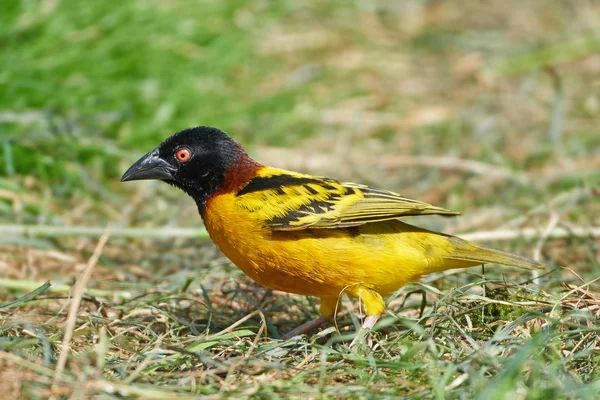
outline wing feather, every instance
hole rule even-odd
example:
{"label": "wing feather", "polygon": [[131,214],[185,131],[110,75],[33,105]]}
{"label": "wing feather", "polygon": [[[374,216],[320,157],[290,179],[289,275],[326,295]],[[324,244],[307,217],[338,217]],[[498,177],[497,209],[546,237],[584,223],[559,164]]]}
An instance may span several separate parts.
{"label": "wing feather", "polygon": [[442,215],[457,215],[458,213],[405,197],[393,192],[349,182],[341,182],[325,178],[300,174],[288,171],[265,167],[259,174],[237,193],[237,205],[262,221],[271,230],[298,230],[312,228],[337,228],[350,227],[408,216],[437,214]]}

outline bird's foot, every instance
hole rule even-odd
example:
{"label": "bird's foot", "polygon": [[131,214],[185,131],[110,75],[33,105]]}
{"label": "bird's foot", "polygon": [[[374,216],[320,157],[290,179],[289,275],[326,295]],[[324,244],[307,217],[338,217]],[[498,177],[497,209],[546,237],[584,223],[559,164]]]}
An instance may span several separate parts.
{"label": "bird's foot", "polygon": [[379,320],[380,316],[374,316],[370,315],[366,317],[366,318],[362,326],[351,343],[350,346],[351,348],[360,343],[363,343],[367,335],[370,331],[375,325],[378,320]]}
{"label": "bird's foot", "polygon": [[305,334],[319,327],[326,322],[328,322],[329,318],[321,316],[313,320],[307,322],[299,326],[286,334],[282,335],[281,340],[287,340],[300,335]]}

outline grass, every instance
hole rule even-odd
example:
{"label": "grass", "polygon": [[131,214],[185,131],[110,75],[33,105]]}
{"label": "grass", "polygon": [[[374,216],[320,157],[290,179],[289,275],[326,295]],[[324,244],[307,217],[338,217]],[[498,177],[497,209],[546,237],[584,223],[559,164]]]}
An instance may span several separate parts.
{"label": "grass", "polygon": [[[463,2],[379,2],[104,1],[91,5],[73,1],[7,1],[0,19],[0,225],[35,226],[35,231],[3,233],[0,243],[0,390],[13,398],[157,398],[525,398],[595,398],[599,389],[600,253],[598,236],[583,233],[600,227],[598,194],[600,163],[597,33],[597,5],[585,2]],[[360,317],[357,303],[345,302],[334,327],[313,336],[281,342],[278,335],[318,315],[318,301],[259,288],[206,241],[194,236],[201,225],[192,201],[163,184],[124,185],[117,181],[127,166],[174,131],[201,124],[218,126],[242,142],[256,159],[271,165],[382,186],[465,214],[457,219],[412,219],[417,224],[452,233],[472,232],[491,247],[542,258],[549,266],[540,276],[495,266],[434,274],[404,288],[388,300],[390,310],[369,339],[370,346],[351,350],[347,346]],[[107,224],[113,232],[80,296],[74,290]],[[537,229],[527,238],[500,239],[483,231]],[[63,340],[69,322],[74,325],[68,353]],[[66,355],[63,373],[56,373],[60,354]]]}

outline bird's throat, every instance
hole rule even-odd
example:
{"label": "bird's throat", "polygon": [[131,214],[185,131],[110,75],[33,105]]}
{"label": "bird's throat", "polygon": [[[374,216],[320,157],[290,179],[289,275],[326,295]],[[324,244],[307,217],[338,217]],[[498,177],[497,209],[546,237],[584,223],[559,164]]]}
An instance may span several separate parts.
{"label": "bird's throat", "polygon": [[245,153],[241,155],[239,160],[228,168],[223,175],[223,182],[219,189],[214,194],[236,193],[251,181],[257,174],[260,169],[264,168],[263,165],[255,161],[246,154]]}

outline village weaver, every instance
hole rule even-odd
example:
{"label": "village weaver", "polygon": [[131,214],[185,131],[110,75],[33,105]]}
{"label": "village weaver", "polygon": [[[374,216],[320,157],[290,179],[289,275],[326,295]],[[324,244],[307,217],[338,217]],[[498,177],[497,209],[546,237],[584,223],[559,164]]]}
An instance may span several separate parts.
{"label": "village weaver", "polygon": [[544,268],[541,263],[524,257],[492,249],[453,236],[416,227],[400,221],[401,217],[427,215],[455,215],[459,213],[408,198],[388,190],[265,166],[252,159],[238,143],[221,130],[210,127],[194,127],[174,134],[131,166],[122,177],[122,181],[157,179],[180,188],[194,199],[209,235],[220,250],[250,278],[267,288],[304,295],[319,297],[321,318],[309,322],[292,331],[287,337],[308,332],[334,316],[341,294],[360,299],[366,316],[362,326],[363,330],[371,329],[385,310],[384,298],[404,285],[430,273],[491,263],[531,269]]}

